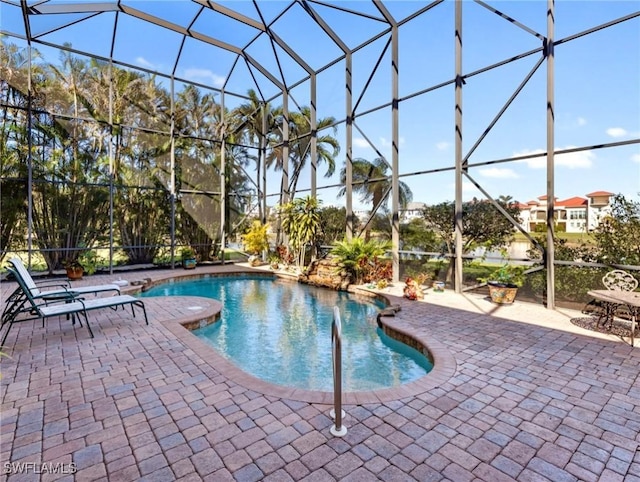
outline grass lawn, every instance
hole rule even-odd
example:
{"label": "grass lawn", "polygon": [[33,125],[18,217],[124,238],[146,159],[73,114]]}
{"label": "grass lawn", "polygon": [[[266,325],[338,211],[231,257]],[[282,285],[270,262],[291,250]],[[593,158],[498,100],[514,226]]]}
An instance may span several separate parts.
{"label": "grass lawn", "polygon": [[[555,234],[558,239],[565,239],[569,242],[573,244],[579,244],[583,243],[588,244],[595,244],[593,234],[589,233],[576,233],[556,232]],[[528,240],[523,233],[517,232],[514,237],[514,241],[528,242]],[[540,235],[547,235],[543,233],[531,233],[534,238]]]}

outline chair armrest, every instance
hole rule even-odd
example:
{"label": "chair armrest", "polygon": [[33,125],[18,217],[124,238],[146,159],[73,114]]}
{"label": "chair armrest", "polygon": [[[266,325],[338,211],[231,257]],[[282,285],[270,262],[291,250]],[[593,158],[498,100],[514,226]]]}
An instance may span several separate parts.
{"label": "chair armrest", "polygon": [[34,301],[38,300],[42,300],[44,305],[46,305],[63,302],[67,303],[73,301],[78,301],[84,298],[78,296],[78,293],[72,290],[67,290],[55,293],[49,293],[51,294],[44,293],[37,295],[33,297]]}
{"label": "chair armrest", "polygon": [[69,288],[71,287],[70,283],[66,281],[52,280],[45,280],[35,281],[34,279],[34,282],[38,288],[47,287],[54,287]]}

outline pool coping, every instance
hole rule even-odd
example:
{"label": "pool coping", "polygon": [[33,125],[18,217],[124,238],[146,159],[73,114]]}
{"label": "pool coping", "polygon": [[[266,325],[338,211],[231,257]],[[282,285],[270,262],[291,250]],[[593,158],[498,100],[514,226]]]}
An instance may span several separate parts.
{"label": "pool coping", "polygon": [[[192,333],[193,330],[215,322],[219,319],[222,306],[220,301],[210,298],[190,296],[180,298],[196,304],[198,299],[208,306],[192,315],[170,320],[159,321],[189,349],[199,356],[204,362],[236,383],[246,388],[266,395],[305,402],[333,405],[335,394],[331,391],[318,391],[282,386],[267,382],[247,373]],[[457,365],[453,354],[441,343],[430,336],[426,325],[416,331],[415,326],[407,326],[400,319],[382,314],[378,316],[378,322],[385,333],[407,344],[404,336],[413,342],[409,345],[421,351],[427,350],[433,363],[433,369],[421,378],[408,383],[383,389],[364,391],[342,392],[342,404],[349,405],[388,402],[416,396],[436,389],[446,382],[455,374]],[[238,269],[221,273],[193,273],[162,276],[149,281],[145,284],[131,287],[127,292],[139,292],[168,282],[211,277],[222,277],[246,274],[269,278],[279,278],[297,282],[295,278],[275,272],[268,272],[238,267]],[[350,287],[348,293],[384,300],[389,306],[393,303],[383,295],[355,287]]]}

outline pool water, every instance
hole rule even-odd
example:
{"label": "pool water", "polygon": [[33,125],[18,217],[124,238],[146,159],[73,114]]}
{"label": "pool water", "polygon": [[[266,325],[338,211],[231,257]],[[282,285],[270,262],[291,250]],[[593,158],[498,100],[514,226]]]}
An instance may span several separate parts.
{"label": "pool water", "polygon": [[272,278],[244,276],[214,277],[169,283],[149,289],[143,296],[158,296],[177,295],[210,297],[222,302],[221,318],[218,322],[192,332],[243,370],[270,383],[303,389],[329,391],[333,390],[331,328],[333,317],[333,306],[339,306],[342,324],[343,391],[364,391],[391,387],[410,382],[423,376],[433,368],[431,362],[419,352],[385,335],[377,326],[376,317],[383,304],[371,299],[350,294]]}

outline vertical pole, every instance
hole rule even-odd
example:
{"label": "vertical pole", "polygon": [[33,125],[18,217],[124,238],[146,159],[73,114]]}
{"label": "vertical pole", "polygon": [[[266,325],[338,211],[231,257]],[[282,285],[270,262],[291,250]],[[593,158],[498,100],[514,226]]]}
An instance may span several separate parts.
{"label": "vertical pole", "polygon": [[455,243],[455,269],[454,280],[456,293],[462,293],[462,280],[463,276],[462,263],[463,229],[462,220],[462,174],[463,170],[462,163],[462,90],[463,83],[462,72],[462,0],[456,0],[455,7],[455,76],[456,80],[455,85],[455,206],[454,221]]}
{"label": "vertical pole", "polygon": [[318,135],[317,128],[317,112],[316,105],[317,101],[316,74],[312,73],[310,76],[310,118],[311,140],[310,148],[311,162],[311,196],[315,198],[316,197],[317,183],[317,135]]}
{"label": "vertical pole", "polygon": [[352,198],[353,192],[353,188],[352,184],[353,180],[352,151],[352,125],[353,121],[352,102],[352,56],[351,52],[347,52],[345,56],[345,83],[346,115],[346,164],[345,169],[346,173],[345,180],[346,208],[346,237],[348,240],[352,239],[354,231],[353,206]]}
{"label": "vertical pole", "polygon": [[171,92],[170,135],[170,199],[171,207],[170,234],[170,246],[171,268],[175,269],[175,252],[176,238],[175,233],[176,229],[175,225],[177,196],[176,181],[175,143],[175,80],[172,76],[171,81]]}
{"label": "vertical pole", "polygon": [[[283,90],[282,119],[282,147],[281,151],[282,161],[282,173],[279,203],[279,211],[281,212],[282,206],[289,202],[289,178],[288,174],[289,162],[289,120],[288,97],[288,93]],[[282,218],[279,214],[277,221],[276,245],[287,244],[288,241],[282,230]]]}
{"label": "vertical pole", "polygon": [[554,131],[555,122],[554,105],[554,27],[555,23],[554,14],[554,0],[548,0],[547,21],[547,36],[544,50],[547,62],[547,114],[546,118],[547,128],[547,246],[546,259],[547,281],[547,309],[555,309],[555,270],[554,266],[555,256],[554,241],[555,237],[554,232],[555,193],[554,184],[554,152],[555,148]]}
{"label": "vertical pole", "polygon": [[[263,208],[262,197],[263,192],[261,187],[263,159],[262,160],[264,142],[263,131],[263,121],[264,109],[262,108],[263,104],[260,103],[258,115],[259,113],[260,125],[257,124],[256,112],[253,113],[254,116],[249,127],[251,130],[255,129],[260,131],[255,133],[258,137],[258,143],[256,165],[256,198],[258,213],[258,217],[261,223],[265,225],[265,219],[266,215]],[[254,134],[250,135],[252,145],[253,144]],[[252,198],[248,198],[251,205],[252,203]]]}
{"label": "vertical pole", "polygon": [[28,147],[27,160],[28,185],[27,194],[27,244],[28,252],[27,257],[28,261],[27,265],[31,269],[31,263],[33,244],[33,174],[32,145],[32,59],[32,47],[29,41],[28,50],[28,86],[27,109],[27,149]]}
{"label": "vertical pole", "polygon": [[392,160],[392,278],[393,282],[398,282],[400,277],[399,250],[400,237],[399,232],[399,122],[399,37],[398,39],[399,31],[398,26],[394,23],[392,27],[391,36],[392,46],[391,50],[392,62]]}
{"label": "vertical pole", "polygon": [[[222,133],[220,164],[220,226],[221,244],[220,255],[222,264],[225,264],[226,230],[226,212],[227,206],[226,171],[226,129],[224,129]],[[225,119],[225,102],[224,91],[221,91],[221,106],[220,104],[221,113],[220,118],[224,127]]]}
{"label": "vertical pole", "polygon": [[282,132],[283,136],[282,157],[282,173],[283,171],[282,180],[282,204],[289,202],[289,149],[289,110],[288,106],[289,104],[288,93],[283,90],[283,115]]}
{"label": "vertical pole", "polygon": [[261,130],[260,147],[262,167],[262,189],[260,202],[262,203],[262,223],[266,225],[267,219],[267,204],[266,195],[267,191],[266,158],[266,152],[267,138],[266,140],[268,126],[267,121],[268,114],[266,106],[263,102],[261,105]]}
{"label": "vertical pole", "polygon": [[109,210],[110,221],[109,230],[109,273],[113,275],[114,235],[114,191],[115,165],[113,139],[113,98],[114,94],[113,83],[113,61],[110,57],[109,64],[109,128],[110,130],[108,139],[109,173],[109,201],[110,205]]}

